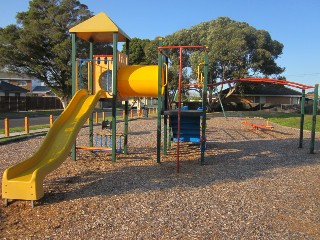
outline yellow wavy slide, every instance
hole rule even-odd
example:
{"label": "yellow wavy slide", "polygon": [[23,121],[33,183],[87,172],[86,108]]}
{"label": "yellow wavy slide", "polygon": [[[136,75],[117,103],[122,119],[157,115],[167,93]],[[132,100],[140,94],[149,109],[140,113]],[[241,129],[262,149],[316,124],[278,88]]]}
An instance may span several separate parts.
{"label": "yellow wavy slide", "polygon": [[70,152],[71,148],[74,143],[78,133],[85,122],[94,109],[97,103],[104,91],[100,91],[94,95],[88,95],[87,90],[79,90],[74,96],[68,106],[56,120],[50,129],[38,150],[29,158],[5,170],[2,181],[2,198],[6,200],[8,199],[37,200],[44,196],[43,185],[43,180],[48,174],[58,168],[66,158]]}

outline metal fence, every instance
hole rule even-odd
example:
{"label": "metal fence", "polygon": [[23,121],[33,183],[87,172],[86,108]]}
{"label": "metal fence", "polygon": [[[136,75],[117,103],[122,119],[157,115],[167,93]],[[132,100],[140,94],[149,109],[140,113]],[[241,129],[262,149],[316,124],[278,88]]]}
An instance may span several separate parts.
{"label": "metal fence", "polygon": [[23,97],[5,96],[1,96],[0,99],[0,112],[16,112],[20,111],[37,110],[63,109],[63,107],[60,100],[56,97],[39,97],[31,96]]}

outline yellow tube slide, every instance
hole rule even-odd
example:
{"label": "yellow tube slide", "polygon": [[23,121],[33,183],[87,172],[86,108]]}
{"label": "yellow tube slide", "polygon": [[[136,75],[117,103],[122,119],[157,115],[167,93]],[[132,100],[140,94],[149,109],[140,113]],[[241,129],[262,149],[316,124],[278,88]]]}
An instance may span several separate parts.
{"label": "yellow tube slide", "polygon": [[[146,66],[136,65],[131,65],[129,66],[121,66],[118,71],[118,77],[117,75],[118,83],[117,81],[118,86],[118,90],[121,97],[158,97],[158,65],[150,65]],[[164,86],[164,74],[162,71],[162,86]],[[163,94],[163,88],[160,93]]]}
{"label": "yellow tube slide", "polygon": [[2,198],[7,199],[37,200],[44,196],[43,185],[43,181],[46,175],[58,168],[66,158],[70,152],[71,148],[74,143],[79,131],[88,118],[90,113],[93,111],[101,95],[105,92],[101,90],[94,95],[88,95],[87,90],[79,90],[75,95],[63,113],[58,117],[49,131],[40,147],[33,156],[5,170],[2,181]]}

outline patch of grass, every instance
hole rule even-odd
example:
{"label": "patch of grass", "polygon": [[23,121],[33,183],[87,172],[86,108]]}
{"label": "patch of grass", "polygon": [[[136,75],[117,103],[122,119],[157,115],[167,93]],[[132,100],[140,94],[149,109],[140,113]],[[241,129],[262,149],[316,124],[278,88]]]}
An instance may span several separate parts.
{"label": "patch of grass", "polygon": [[[33,130],[42,129],[49,128],[50,126],[49,124],[45,124],[43,125],[34,125],[29,127],[29,130]],[[10,128],[10,133],[19,132],[23,132],[25,131],[24,127],[16,127],[14,128]],[[4,129],[0,129],[0,134],[4,134],[5,133]]]}
{"label": "patch of grass", "polygon": [[40,111],[34,111],[16,112],[9,112],[1,114],[0,119],[1,120],[2,120],[7,117],[8,118],[10,119],[23,118],[27,116],[30,117],[44,116],[48,116],[52,114],[53,115],[57,116],[61,114],[63,110],[42,110]]}
{"label": "patch of grass", "polygon": [[[296,128],[300,129],[300,115],[299,117],[293,116],[285,118],[274,118],[276,117],[268,118],[271,122],[272,122],[276,123],[280,125],[289,127]],[[308,130],[311,131],[312,127],[312,116],[310,115],[305,115],[304,122],[304,130]],[[316,132],[320,132],[320,122],[319,124],[320,119],[319,119],[316,124]]]}
{"label": "patch of grass", "polygon": [[[235,112],[227,112],[225,113],[227,117],[260,117],[266,119],[267,119],[271,122],[277,123],[278,124],[284,126],[300,129],[300,114],[292,113],[277,112],[255,111],[239,111]],[[304,122],[304,130],[310,130],[311,132],[312,124],[312,115],[305,115]],[[318,115],[317,118],[316,128],[316,132],[320,132],[320,115]],[[223,113],[219,112],[220,113],[215,113],[211,116],[216,117],[223,117]]]}

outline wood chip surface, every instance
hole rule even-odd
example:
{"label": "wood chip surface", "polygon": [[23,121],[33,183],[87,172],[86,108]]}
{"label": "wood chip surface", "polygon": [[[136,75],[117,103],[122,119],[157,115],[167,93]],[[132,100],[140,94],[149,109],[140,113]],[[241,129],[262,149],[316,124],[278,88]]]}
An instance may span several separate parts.
{"label": "wood chip surface", "polygon": [[[161,154],[161,164],[156,163],[156,137],[157,121],[154,117],[129,121],[129,132],[128,155],[118,154],[116,163],[112,163],[110,153],[102,152],[93,153],[81,150],[77,152],[77,161],[72,161],[70,157],[55,171],[47,176],[44,183],[45,195],[33,209],[28,201],[9,201],[9,207],[0,206],[0,239],[320,239],[320,135],[316,134],[315,154],[309,154],[310,142],[310,132],[304,131],[303,149],[298,148],[299,138],[299,130],[272,124],[273,130],[254,130],[250,126],[242,124],[243,119],[238,117],[225,118],[208,115],[207,126],[207,149],[205,155],[205,165],[199,166],[200,155],[199,146],[186,143],[180,144],[180,173],[176,173],[176,143],[173,143],[167,155]],[[8,167],[25,159],[33,154],[42,142],[44,137],[36,137],[24,141],[16,142],[0,146],[0,175]],[[89,128],[85,127],[80,132],[76,141],[80,145],[88,145]],[[117,124],[118,132],[123,132],[123,123]],[[248,119],[262,125],[263,119]],[[94,126],[94,132],[101,132],[101,126]]]}

